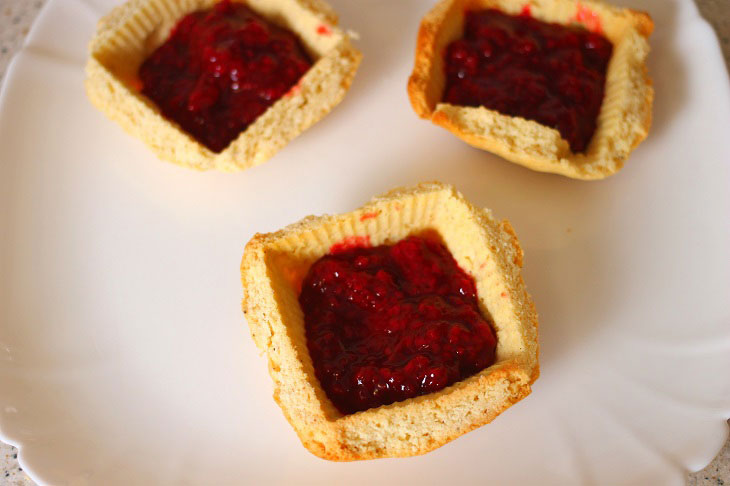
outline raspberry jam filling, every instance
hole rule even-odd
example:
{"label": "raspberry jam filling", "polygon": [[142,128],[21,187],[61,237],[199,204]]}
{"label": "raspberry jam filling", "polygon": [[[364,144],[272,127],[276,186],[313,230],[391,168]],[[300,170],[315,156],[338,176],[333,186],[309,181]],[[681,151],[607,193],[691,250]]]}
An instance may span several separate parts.
{"label": "raspberry jam filling", "polygon": [[340,412],[348,414],[434,392],[476,373],[493,364],[495,359],[496,337],[490,323],[480,312],[473,278],[460,268],[446,247],[432,237],[411,236],[393,245],[370,247],[344,247],[325,256],[314,263],[304,280],[299,301],[304,314],[307,342],[317,378],[330,399]]}
{"label": "raspberry jam filling", "polygon": [[139,77],[142,83],[141,92],[153,101],[166,117],[176,122],[187,132],[214,152],[222,151],[272,104],[290,90],[310,67],[312,63],[296,36],[290,32],[269,22],[242,4],[224,0],[208,10],[197,11],[183,17],[173,29],[168,40],[146,59],[139,69]]}
{"label": "raspberry jam filling", "polygon": [[596,129],[597,119],[603,99],[606,71],[614,46],[602,35],[581,28],[542,22],[530,17],[528,12],[518,16],[511,16],[494,9],[466,12],[463,38],[452,42],[445,51],[446,84],[443,101],[451,104],[465,106],[483,106],[507,115],[523,117],[557,129],[575,154],[585,151]]}

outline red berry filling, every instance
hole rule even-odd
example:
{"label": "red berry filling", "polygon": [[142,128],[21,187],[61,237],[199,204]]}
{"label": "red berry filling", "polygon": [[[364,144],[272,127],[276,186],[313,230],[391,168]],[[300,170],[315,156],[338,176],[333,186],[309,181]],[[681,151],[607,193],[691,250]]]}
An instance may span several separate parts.
{"label": "red berry filling", "polygon": [[242,4],[224,0],[208,10],[194,12],[183,17],[173,29],[169,38],[140,66],[139,75],[142,85],[142,93],[155,102],[164,115],[177,123],[187,132],[214,152],[221,152],[243,131],[271,105],[291,89],[311,66],[311,61],[294,34],[269,22]]}
{"label": "red berry filling", "polygon": [[304,280],[299,300],[304,315],[308,347],[318,379],[330,399],[340,412],[347,414],[437,391],[478,372],[491,365],[495,359],[496,337],[490,323],[480,312],[473,278],[461,269],[445,246],[434,239],[412,236],[390,246],[348,248],[332,252],[314,263]]}
{"label": "red berry filling", "polygon": [[575,154],[586,149],[596,129],[596,121],[603,101],[606,70],[612,54],[613,45],[602,35],[577,27],[570,27],[538,21],[527,14],[512,17],[494,9],[466,12],[463,38],[451,43],[445,51],[446,86],[442,100],[451,104],[465,106],[483,106],[507,115],[523,117],[557,129]]}

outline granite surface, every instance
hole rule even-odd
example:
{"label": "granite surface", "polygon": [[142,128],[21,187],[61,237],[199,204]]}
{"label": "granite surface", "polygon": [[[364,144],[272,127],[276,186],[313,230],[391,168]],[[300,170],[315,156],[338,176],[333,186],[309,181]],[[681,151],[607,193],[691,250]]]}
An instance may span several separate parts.
{"label": "granite surface", "polygon": [[[0,83],[3,79],[8,63],[13,55],[20,47],[33,21],[47,0],[0,0]],[[719,37],[726,64],[730,67],[730,0],[695,0],[702,14],[712,25]],[[701,471],[687,475],[687,485],[692,486],[730,486],[730,439],[719,454],[706,468]],[[22,470],[17,461],[17,450],[13,447],[0,442],[0,486],[27,486],[35,484]]]}

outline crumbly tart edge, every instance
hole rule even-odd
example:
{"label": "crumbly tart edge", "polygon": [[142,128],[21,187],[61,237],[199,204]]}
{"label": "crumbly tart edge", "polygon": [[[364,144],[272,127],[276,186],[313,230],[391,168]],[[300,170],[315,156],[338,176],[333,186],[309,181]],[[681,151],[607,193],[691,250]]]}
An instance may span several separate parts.
{"label": "crumbly tart edge", "polygon": [[[472,146],[495,153],[510,161],[537,171],[554,173],[577,179],[589,180],[602,179],[619,171],[631,152],[647,137],[651,125],[654,90],[645,64],[649,51],[648,37],[654,28],[649,14],[628,9],[620,9],[595,0],[441,0],[422,20],[418,34],[414,68],[408,83],[408,91],[412,106],[419,116],[445,128]],[[556,130],[527,119],[509,116],[481,107],[462,107],[440,102],[444,82],[442,52],[446,45],[460,36],[463,26],[463,12],[469,8],[497,8],[509,14],[519,14],[528,4],[532,15],[540,20],[565,24],[575,22],[579,12],[594,12],[600,16],[604,33],[614,43],[614,52],[607,73],[604,100],[598,119],[597,129],[586,152],[573,155],[567,143]]]}
{"label": "crumbly tart edge", "polygon": [[[427,183],[409,188],[400,188],[378,197],[354,212],[333,216],[308,217],[275,233],[255,235],[247,245],[241,262],[241,271],[244,296],[242,305],[255,343],[268,358],[269,372],[274,383],[274,398],[306,448],[318,457],[339,461],[411,456],[425,453],[491,421],[503,411],[529,394],[533,383],[539,375],[536,310],[521,277],[522,251],[509,221],[495,221],[490,211],[477,208],[466,201],[453,187],[439,183]],[[414,232],[429,228],[439,230],[438,224],[460,229],[467,226],[442,212],[440,223],[421,219],[445,202],[463,207],[463,216],[474,229],[473,233],[486,243],[472,252],[469,243],[456,238],[450,243],[448,234],[439,231],[460,265],[475,277],[479,297],[492,316],[498,336],[497,363],[477,374],[434,393],[344,416],[334,408],[316,379],[306,346],[302,314],[294,291],[282,291],[282,277],[267,264],[267,259],[282,251],[301,252],[310,263],[325,254],[331,245],[348,237],[370,235],[372,245],[394,242]]]}
{"label": "crumbly tart edge", "polygon": [[201,170],[215,169],[232,172],[256,166],[266,161],[297,136],[322,118],[342,101],[352,82],[362,57],[361,53],[352,45],[350,36],[337,27],[337,14],[322,0],[251,0],[244,2],[267,17],[267,12],[261,12],[262,4],[274,11],[276,6],[294,13],[290,23],[305,26],[311,31],[323,24],[326,38],[318,42],[309,31],[308,36],[313,43],[312,49],[318,57],[310,69],[287,95],[278,100],[220,153],[213,152],[184,131],[175,123],[163,117],[156,105],[134,89],[131,73],[125,73],[122,80],[113,71],[126,62],[123,56],[115,59],[115,52],[126,50],[147,52],[128,63],[138,65],[152,50],[164,41],[171,26],[185,14],[212,5],[214,0],[131,0],[113,10],[99,21],[96,34],[90,42],[85,84],[87,95],[94,106],[120,125],[129,134],[142,140],[161,159],[186,167]]}

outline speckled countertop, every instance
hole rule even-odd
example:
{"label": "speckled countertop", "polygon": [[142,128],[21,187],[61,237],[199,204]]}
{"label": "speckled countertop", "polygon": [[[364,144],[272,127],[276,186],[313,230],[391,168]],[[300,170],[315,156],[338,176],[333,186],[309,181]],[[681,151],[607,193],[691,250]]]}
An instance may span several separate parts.
{"label": "speckled countertop", "polygon": [[[33,21],[47,0],[0,0],[0,83],[3,79],[8,63],[13,55],[20,47]],[[703,16],[711,23],[719,37],[726,63],[730,67],[730,0],[695,0]],[[692,486],[730,486],[730,439],[719,454],[704,470],[687,475],[687,485]],[[17,460],[17,450],[13,447],[0,442],[0,486],[27,486],[36,484],[24,474]]]}

